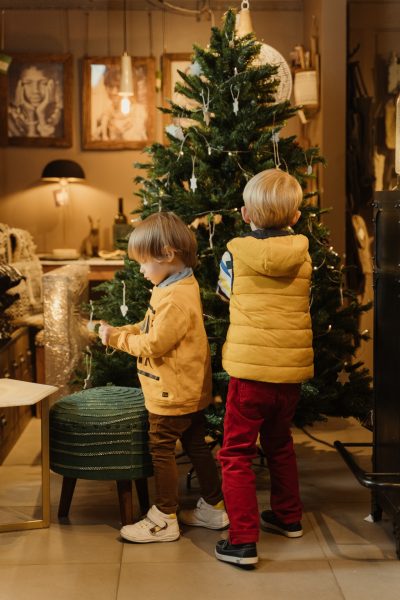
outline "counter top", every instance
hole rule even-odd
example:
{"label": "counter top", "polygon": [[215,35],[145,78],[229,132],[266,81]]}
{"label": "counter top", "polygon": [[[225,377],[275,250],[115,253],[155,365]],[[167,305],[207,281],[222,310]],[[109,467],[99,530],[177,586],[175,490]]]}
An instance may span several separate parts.
{"label": "counter top", "polygon": [[52,258],[48,255],[38,255],[39,258],[42,265],[47,266],[61,266],[71,264],[80,264],[87,265],[92,267],[99,266],[124,266],[124,260],[120,259],[104,259],[97,257],[87,259],[83,258],[73,259],[58,259]]}

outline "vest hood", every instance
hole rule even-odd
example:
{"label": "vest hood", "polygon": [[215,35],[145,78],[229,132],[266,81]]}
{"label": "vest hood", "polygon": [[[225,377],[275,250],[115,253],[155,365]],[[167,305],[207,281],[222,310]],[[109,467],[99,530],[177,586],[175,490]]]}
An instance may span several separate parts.
{"label": "vest hood", "polygon": [[290,235],[274,237],[269,237],[265,239],[258,239],[251,236],[247,236],[240,238],[235,238],[230,241],[227,246],[232,255],[244,263],[253,270],[261,274],[276,277],[294,276],[303,263],[310,260],[308,253],[309,244],[308,240],[305,236],[301,235]]}

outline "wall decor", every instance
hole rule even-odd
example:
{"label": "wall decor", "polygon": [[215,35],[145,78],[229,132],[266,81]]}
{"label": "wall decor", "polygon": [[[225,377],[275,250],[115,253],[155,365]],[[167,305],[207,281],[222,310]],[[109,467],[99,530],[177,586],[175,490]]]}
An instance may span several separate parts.
{"label": "wall decor", "polygon": [[[185,108],[193,109],[199,105],[197,103],[174,91],[176,83],[184,83],[178,71],[190,74],[195,74],[199,75],[201,71],[195,72],[196,65],[192,65],[191,53],[167,53],[162,56],[162,77],[163,85],[162,89],[163,101],[163,105],[166,109],[170,107],[169,100]],[[179,119],[179,123],[168,114],[164,114],[163,124],[164,128],[171,124],[183,127],[187,127],[194,122],[187,118]]]}
{"label": "wall decor", "polygon": [[59,147],[70,147],[72,143],[72,95],[73,89],[72,58],[70,54],[55,55],[51,54],[11,54],[12,59],[7,75],[0,76],[0,141],[2,145],[8,145],[38,147],[54,146]]}
{"label": "wall decor", "polygon": [[121,57],[85,58],[83,64],[83,137],[82,144],[84,149],[114,150],[127,149],[140,149],[154,141],[155,107],[155,62],[153,58],[132,58],[132,72],[134,93],[133,97],[124,97],[119,96],[121,73]]}

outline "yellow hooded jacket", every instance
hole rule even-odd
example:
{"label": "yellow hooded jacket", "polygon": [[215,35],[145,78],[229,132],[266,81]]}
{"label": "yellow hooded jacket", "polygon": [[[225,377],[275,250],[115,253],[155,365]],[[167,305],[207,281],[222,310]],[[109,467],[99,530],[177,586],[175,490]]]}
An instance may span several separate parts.
{"label": "yellow hooded jacket", "polygon": [[159,415],[182,415],[198,411],[209,405],[212,399],[211,388],[211,371],[209,346],[204,326],[199,287],[196,278],[192,275],[164,287],[154,287],[145,319],[141,323],[117,328],[111,336],[108,345],[138,357],[137,368],[144,395],[146,408],[149,412]]}
{"label": "yellow hooded jacket", "polygon": [[260,239],[250,236],[232,239],[227,246],[233,258],[233,285],[230,300],[230,323],[225,344],[223,348],[223,368],[232,376],[245,379],[275,383],[298,383],[313,377],[313,363],[312,330],[309,306],[310,282],[312,270],[311,259],[308,252],[308,239],[302,235],[282,235]]}

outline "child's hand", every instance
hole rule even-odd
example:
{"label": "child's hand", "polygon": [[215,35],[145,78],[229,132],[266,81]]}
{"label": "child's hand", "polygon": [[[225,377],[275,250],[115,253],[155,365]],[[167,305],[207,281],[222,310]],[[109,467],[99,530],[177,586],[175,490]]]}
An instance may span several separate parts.
{"label": "child's hand", "polygon": [[109,339],[112,332],[114,328],[104,321],[100,321],[100,326],[98,330],[98,333],[101,340],[104,345],[108,345]]}

